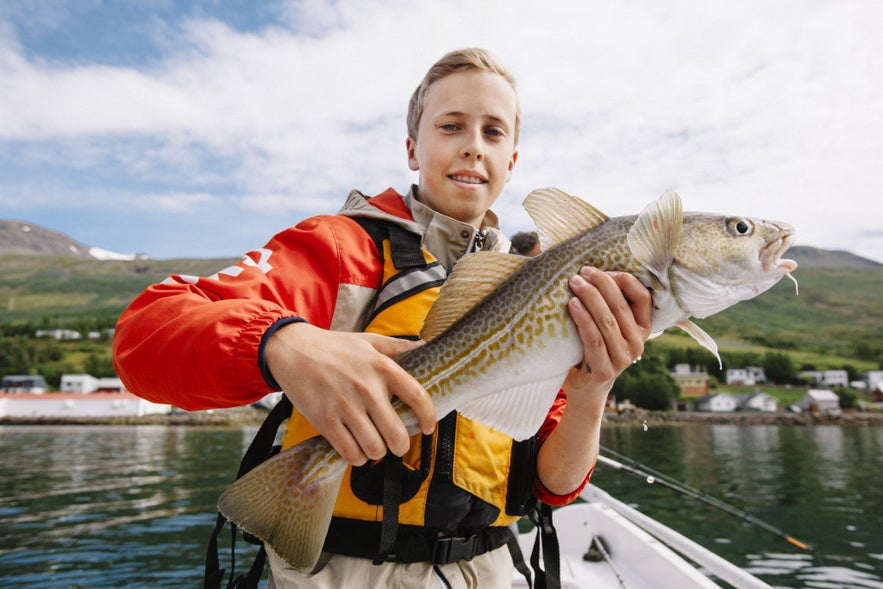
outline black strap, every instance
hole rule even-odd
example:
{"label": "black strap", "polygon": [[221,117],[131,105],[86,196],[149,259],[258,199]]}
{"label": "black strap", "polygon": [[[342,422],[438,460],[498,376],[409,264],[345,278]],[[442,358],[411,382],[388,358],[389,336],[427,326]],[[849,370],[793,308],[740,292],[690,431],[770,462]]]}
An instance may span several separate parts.
{"label": "black strap", "polygon": [[383,251],[382,242],[389,238],[392,261],[396,269],[403,270],[417,268],[427,265],[421,249],[421,235],[412,232],[394,223],[387,220],[365,217],[352,217],[353,221],[360,225],[367,234],[371,237],[382,257]]}
{"label": "black strap", "polygon": [[[387,561],[403,563],[419,563],[448,564],[462,560],[468,560],[506,545],[513,532],[506,526],[493,526],[483,529],[474,536],[458,537],[447,535],[440,536],[439,530],[425,527],[399,523],[396,545]],[[334,517],[331,522],[324,549],[331,553],[375,560],[379,552],[381,522]]]}
{"label": "black strap", "polygon": [[526,580],[528,588],[533,587],[533,581],[531,569],[526,563],[518,541],[518,537],[517,533],[513,531],[508,539],[507,544],[514,566],[518,572],[522,574]]}
{"label": "black strap", "polygon": [[[281,424],[290,417],[293,407],[289,399],[284,396],[268,414],[243,457],[236,478],[238,479],[268,458],[278,452],[278,448],[274,446],[277,433]],[[236,554],[235,549],[237,526],[231,524],[231,557],[230,580],[227,585],[227,589],[256,589],[266,564],[266,552],[260,540],[248,534],[243,533],[243,537],[249,542],[262,545],[248,573],[237,577],[235,573]],[[210,537],[206,554],[204,581],[204,589],[220,589],[226,570],[220,567],[219,559],[218,538],[228,520],[222,514],[218,513],[215,527]]]}
{"label": "black strap", "polygon": [[404,468],[402,458],[388,451],[384,461],[383,506],[383,518],[381,526],[381,535],[379,551],[375,564],[379,564],[386,560],[395,559],[394,552],[398,536],[399,514],[402,492],[402,472]]}
{"label": "black strap", "polygon": [[[531,564],[536,574],[536,584],[534,589],[561,589],[560,572],[560,554],[557,534],[553,525],[551,506],[540,502],[539,508],[534,509],[529,516],[537,528],[537,534],[531,557]],[[544,570],[540,565],[539,560],[540,550],[542,553]]]}

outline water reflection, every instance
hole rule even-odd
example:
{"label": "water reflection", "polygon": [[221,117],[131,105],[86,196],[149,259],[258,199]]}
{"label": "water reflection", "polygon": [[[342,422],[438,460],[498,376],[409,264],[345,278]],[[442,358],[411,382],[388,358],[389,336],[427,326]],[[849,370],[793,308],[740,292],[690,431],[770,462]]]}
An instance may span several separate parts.
{"label": "water reflection", "polygon": [[603,431],[603,444],[688,485],[705,491],[815,546],[816,554],[801,551],[776,536],[665,489],[600,467],[594,481],[615,495],[759,574],[776,587],[882,587],[883,563],[879,555],[883,546],[883,490],[878,482],[883,460],[883,428],[826,426],[798,427],[716,425],[656,426],[645,432],[638,426],[609,427]]}
{"label": "water reflection", "polygon": [[[232,478],[255,429],[211,429],[150,426],[126,427],[0,427],[0,478],[0,577],[10,586],[56,589],[142,586],[157,587],[200,586],[207,536],[214,524],[216,498]],[[883,489],[878,481],[883,461],[883,427],[799,427],[704,425],[644,427],[639,424],[604,428],[603,444],[688,485],[705,491],[813,545],[819,554],[804,552],[772,534],[654,484],[599,466],[593,480],[602,488],[759,575],[775,587],[849,587],[883,589]]]}
{"label": "water reflection", "polygon": [[50,587],[195,586],[199,583],[207,534],[213,524],[216,498],[235,472],[245,434],[230,431],[152,426],[122,427],[0,427],[0,451],[4,457],[0,472],[6,488],[0,500],[0,575],[13,586]]}

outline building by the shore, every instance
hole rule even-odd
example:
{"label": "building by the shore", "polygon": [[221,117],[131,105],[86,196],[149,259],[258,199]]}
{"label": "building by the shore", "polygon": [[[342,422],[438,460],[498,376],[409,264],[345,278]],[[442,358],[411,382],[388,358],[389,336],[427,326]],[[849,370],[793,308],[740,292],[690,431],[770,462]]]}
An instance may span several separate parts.
{"label": "building by the shore", "polygon": [[46,419],[140,417],[150,414],[167,414],[172,410],[170,405],[153,403],[135,396],[127,392],[115,393],[0,393],[0,419]]}

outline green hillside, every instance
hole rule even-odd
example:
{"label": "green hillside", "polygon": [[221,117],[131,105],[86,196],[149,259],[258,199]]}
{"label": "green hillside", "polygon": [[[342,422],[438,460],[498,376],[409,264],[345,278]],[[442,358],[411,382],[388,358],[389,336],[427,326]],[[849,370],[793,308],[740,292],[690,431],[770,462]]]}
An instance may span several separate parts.
{"label": "green hillside", "polygon": [[105,261],[64,256],[18,255],[0,256],[0,327],[28,323],[50,327],[66,327],[73,323],[91,319],[106,327],[109,320],[112,325],[125,307],[148,285],[162,280],[172,274],[209,275],[238,261],[233,259],[183,259],[163,260]]}
{"label": "green hillside", "polygon": [[[799,366],[805,363],[840,367],[847,363],[862,371],[880,367],[883,353],[883,266],[842,252],[795,248],[793,257],[801,264],[794,276],[799,282],[799,296],[792,281],[785,279],[760,297],[737,305],[711,318],[697,321],[720,345],[726,363],[727,351],[788,352]],[[233,259],[203,259],[102,261],[79,257],[24,254],[0,254],[0,355],[7,354],[6,369],[29,361],[51,377],[56,373],[89,369],[95,372],[111,372],[109,338],[93,342],[42,342],[22,352],[22,340],[32,340],[36,329],[68,328],[83,331],[100,331],[113,327],[121,311],[147,286],[173,274],[209,275],[237,261]],[[694,347],[694,341],[671,330],[651,346]],[[9,364],[9,355],[23,355],[16,364]]]}

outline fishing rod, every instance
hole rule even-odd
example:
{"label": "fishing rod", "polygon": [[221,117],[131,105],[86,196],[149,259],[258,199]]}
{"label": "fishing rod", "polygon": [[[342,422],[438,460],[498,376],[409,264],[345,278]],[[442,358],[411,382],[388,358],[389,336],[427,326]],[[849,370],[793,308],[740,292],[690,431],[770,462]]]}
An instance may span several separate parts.
{"label": "fishing rod", "polygon": [[678,481],[672,479],[602,445],[601,450],[606,453],[611,454],[622,460],[630,462],[630,465],[602,455],[598,455],[598,461],[615,469],[632,475],[645,481],[649,484],[655,484],[665,487],[690,498],[695,499],[755,526],[765,530],[799,548],[813,553],[820,562],[821,558],[811,545],[760,519],[743,510]]}

